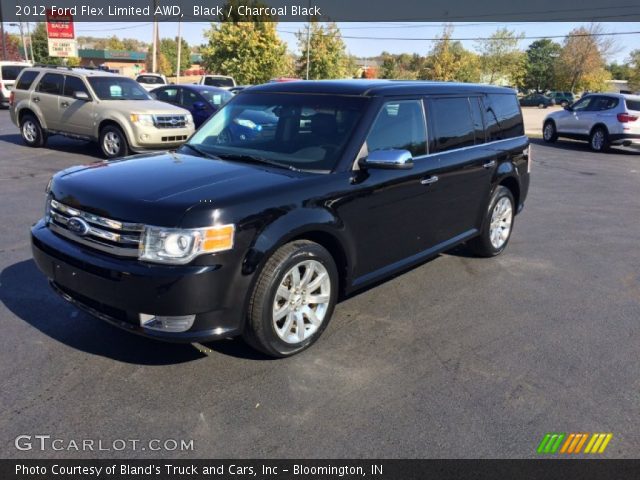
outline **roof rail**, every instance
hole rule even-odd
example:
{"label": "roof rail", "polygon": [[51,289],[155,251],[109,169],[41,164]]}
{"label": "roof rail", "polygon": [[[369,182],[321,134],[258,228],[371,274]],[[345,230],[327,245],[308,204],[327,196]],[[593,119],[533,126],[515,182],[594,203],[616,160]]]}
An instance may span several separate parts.
{"label": "roof rail", "polygon": [[72,68],[67,66],[61,65],[45,64],[41,64],[37,63],[33,65],[33,67],[46,68],[50,68],[72,70]]}

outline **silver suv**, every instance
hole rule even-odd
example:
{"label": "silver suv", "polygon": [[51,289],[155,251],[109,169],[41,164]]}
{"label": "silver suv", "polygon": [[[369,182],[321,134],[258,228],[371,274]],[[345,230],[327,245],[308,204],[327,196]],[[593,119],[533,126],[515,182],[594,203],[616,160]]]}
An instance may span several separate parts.
{"label": "silver suv", "polygon": [[195,130],[191,114],[185,109],[152,99],[140,85],[132,79],[103,71],[60,67],[36,67],[24,69],[18,77],[10,99],[10,113],[13,123],[19,127],[25,144],[34,147],[44,146],[49,135],[60,134],[68,137],[97,141],[105,157],[114,158],[124,156],[131,152],[175,148],[184,142]]}
{"label": "silver suv", "polygon": [[543,122],[543,139],[548,142],[555,142],[558,137],[570,138],[589,141],[592,150],[599,152],[606,151],[611,145],[625,146],[640,148],[640,96],[608,93],[588,94],[563,110],[550,113]]}

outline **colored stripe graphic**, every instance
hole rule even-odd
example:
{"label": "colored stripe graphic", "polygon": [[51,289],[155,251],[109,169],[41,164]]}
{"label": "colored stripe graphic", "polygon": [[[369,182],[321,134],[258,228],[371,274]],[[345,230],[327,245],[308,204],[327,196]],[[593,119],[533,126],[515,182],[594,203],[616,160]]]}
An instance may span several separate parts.
{"label": "colored stripe graphic", "polygon": [[[613,433],[596,433],[592,434],[588,433],[564,433],[550,432],[545,434],[537,449],[537,454],[552,454],[559,453],[563,454],[596,453],[603,453],[606,449],[613,436]],[[582,450],[586,443],[586,449]]]}

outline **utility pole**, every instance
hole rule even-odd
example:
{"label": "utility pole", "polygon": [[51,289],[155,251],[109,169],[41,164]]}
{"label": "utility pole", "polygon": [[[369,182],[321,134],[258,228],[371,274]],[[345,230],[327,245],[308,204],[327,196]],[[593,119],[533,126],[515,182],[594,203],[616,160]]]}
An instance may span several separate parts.
{"label": "utility pole", "polygon": [[30,26],[29,22],[26,22],[27,34],[27,35],[29,42],[29,48],[31,60],[31,64],[35,64],[34,56],[33,51],[33,46],[31,34],[30,30]]}
{"label": "utility pole", "polygon": [[310,58],[310,27],[311,29],[310,22],[310,18],[309,21],[307,25],[307,31],[306,58],[306,80],[309,80]]}
{"label": "utility pole", "polygon": [[179,19],[178,24],[177,49],[177,60],[176,73],[177,71],[176,78],[176,84],[180,84],[180,80],[181,58],[181,22]]}
{"label": "utility pole", "polygon": [[157,43],[158,35],[158,31],[157,16],[155,15],[155,11],[157,7],[157,0],[154,0],[154,13],[153,32],[153,36],[152,59],[152,73],[156,73],[157,63],[157,50],[158,46]]}
{"label": "utility pole", "polygon": [[0,40],[2,43],[2,59],[4,60],[8,60],[7,56],[7,52],[5,40],[5,34],[3,20],[1,2],[0,3],[0,34],[1,38]]}
{"label": "utility pole", "polygon": [[23,47],[24,59],[28,61],[28,52],[26,46],[25,38],[23,30],[23,24],[21,20],[18,24],[9,24],[11,25],[15,25],[19,26],[20,34]]}

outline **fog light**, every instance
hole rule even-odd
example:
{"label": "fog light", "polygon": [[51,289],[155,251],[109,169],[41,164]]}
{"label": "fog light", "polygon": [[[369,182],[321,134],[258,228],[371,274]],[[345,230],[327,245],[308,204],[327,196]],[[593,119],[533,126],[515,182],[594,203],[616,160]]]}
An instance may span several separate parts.
{"label": "fog light", "polygon": [[159,316],[144,314],[140,313],[140,325],[144,328],[158,331],[171,332],[183,332],[189,330],[192,326],[195,319],[195,315],[175,316]]}
{"label": "fog light", "polygon": [[139,138],[143,141],[148,140],[149,136],[148,134],[140,134]]}

